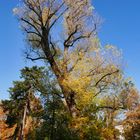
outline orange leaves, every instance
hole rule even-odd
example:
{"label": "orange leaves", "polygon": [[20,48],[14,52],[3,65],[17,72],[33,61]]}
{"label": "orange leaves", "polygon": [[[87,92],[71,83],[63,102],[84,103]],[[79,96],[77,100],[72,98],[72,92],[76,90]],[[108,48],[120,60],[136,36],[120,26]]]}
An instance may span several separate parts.
{"label": "orange leaves", "polygon": [[16,126],[15,126],[11,128],[10,129],[6,123],[6,115],[3,111],[2,107],[0,107],[0,139],[3,140],[4,140],[11,136],[14,132]]}

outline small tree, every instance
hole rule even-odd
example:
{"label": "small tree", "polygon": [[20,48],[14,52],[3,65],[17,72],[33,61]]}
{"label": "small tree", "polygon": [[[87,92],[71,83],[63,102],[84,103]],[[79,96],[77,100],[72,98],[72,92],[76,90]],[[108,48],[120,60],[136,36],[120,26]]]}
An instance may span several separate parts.
{"label": "small tree", "polygon": [[15,81],[14,83],[14,87],[13,87],[9,89],[10,95],[10,100],[7,100],[3,101],[3,105],[2,103],[5,112],[7,112],[7,123],[9,127],[13,127],[14,125],[15,129],[13,135],[10,137],[13,137],[15,139],[18,137],[19,140],[21,140],[25,138],[28,133],[34,129],[34,127],[38,125],[38,121],[37,121],[43,112],[42,106],[40,101],[35,95],[39,88],[38,82],[41,81],[42,76],[42,68],[32,67],[34,68],[26,68],[21,71],[22,75],[23,81]]}

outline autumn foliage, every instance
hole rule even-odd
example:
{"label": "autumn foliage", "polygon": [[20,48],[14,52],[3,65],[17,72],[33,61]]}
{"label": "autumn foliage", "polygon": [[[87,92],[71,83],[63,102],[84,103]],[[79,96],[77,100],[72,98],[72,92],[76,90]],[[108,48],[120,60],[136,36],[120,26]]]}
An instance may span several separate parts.
{"label": "autumn foliage", "polygon": [[[123,69],[123,65],[122,52],[116,47],[112,45],[108,45],[102,46],[98,36],[98,30],[101,23],[101,18],[96,14],[95,9],[90,0],[21,0],[20,5],[13,10],[20,24],[25,37],[27,47],[24,53],[27,59],[35,62],[39,61],[43,62],[44,67],[35,66],[31,67],[26,67],[21,70],[20,81],[13,81],[13,86],[9,89],[10,99],[2,102],[1,115],[6,114],[7,120],[2,120],[1,127],[3,140],[8,136],[8,139],[29,140],[27,139],[36,140],[117,140],[121,136],[127,139],[136,137],[136,139],[140,139],[139,135],[140,113],[139,115],[140,99],[139,94],[131,79],[124,76]],[[124,129],[123,133],[115,128],[120,124]]]}

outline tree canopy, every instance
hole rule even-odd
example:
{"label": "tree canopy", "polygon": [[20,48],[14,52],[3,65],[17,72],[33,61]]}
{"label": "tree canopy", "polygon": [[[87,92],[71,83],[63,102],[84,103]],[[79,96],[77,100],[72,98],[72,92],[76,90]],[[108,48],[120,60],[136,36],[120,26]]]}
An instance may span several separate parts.
{"label": "tree canopy", "polygon": [[[44,67],[34,66],[30,68],[26,67],[21,70],[21,80],[13,82],[13,87],[9,88],[10,99],[2,102],[2,106],[7,117],[6,121],[4,122],[8,130],[12,129],[13,131],[7,139],[22,140],[26,139],[41,140],[58,140],[62,139],[67,140],[115,140],[119,139],[120,135],[125,137],[126,139],[133,138],[139,139],[139,111],[140,99],[139,94],[133,83],[130,79],[125,77],[122,69],[123,65],[122,52],[117,47],[110,45],[102,46],[98,36],[98,29],[101,23],[101,18],[96,13],[91,1],[89,0],[21,0],[20,5],[13,10],[20,24],[26,39],[26,44],[25,57],[32,61],[43,61]],[[122,133],[115,128],[119,125],[123,126],[125,132]]]}

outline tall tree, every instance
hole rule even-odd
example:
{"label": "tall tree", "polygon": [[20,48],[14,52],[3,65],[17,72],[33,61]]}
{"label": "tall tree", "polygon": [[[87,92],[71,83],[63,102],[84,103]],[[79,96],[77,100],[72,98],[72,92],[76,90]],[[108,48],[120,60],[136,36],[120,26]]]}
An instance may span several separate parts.
{"label": "tall tree", "polygon": [[[14,9],[14,11],[22,25],[22,29],[25,31],[29,45],[28,51],[26,53],[26,57],[32,61],[39,60],[43,60],[49,64],[56,77],[63,94],[66,101],[67,106],[71,115],[74,116],[78,115],[78,110],[76,104],[76,97],[77,93],[72,89],[74,88],[69,86],[69,82],[70,82],[68,78],[71,72],[75,71],[76,66],[80,61],[82,57],[84,58],[89,56],[92,58],[98,55],[97,50],[94,48],[99,48],[99,43],[93,41],[96,37],[97,27],[99,23],[99,18],[95,18],[93,5],[92,7],[90,0],[81,0],[83,1],[75,0],[22,0],[20,7]],[[96,82],[94,86],[97,87],[103,80],[104,82],[106,78],[119,72],[118,68],[114,67],[109,71],[110,64],[106,61],[104,64],[105,59],[99,63],[95,65],[91,65],[86,74],[91,77],[95,76],[95,71],[99,72],[96,72],[98,79],[95,80]],[[59,32],[61,32],[63,36],[62,39],[59,35]],[[102,66],[102,70],[99,71],[97,69]],[[89,64],[96,63],[92,60]],[[105,86],[99,86],[100,89]],[[92,47],[92,51],[88,49]],[[87,66],[85,65],[86,61],[83,65]]]}

